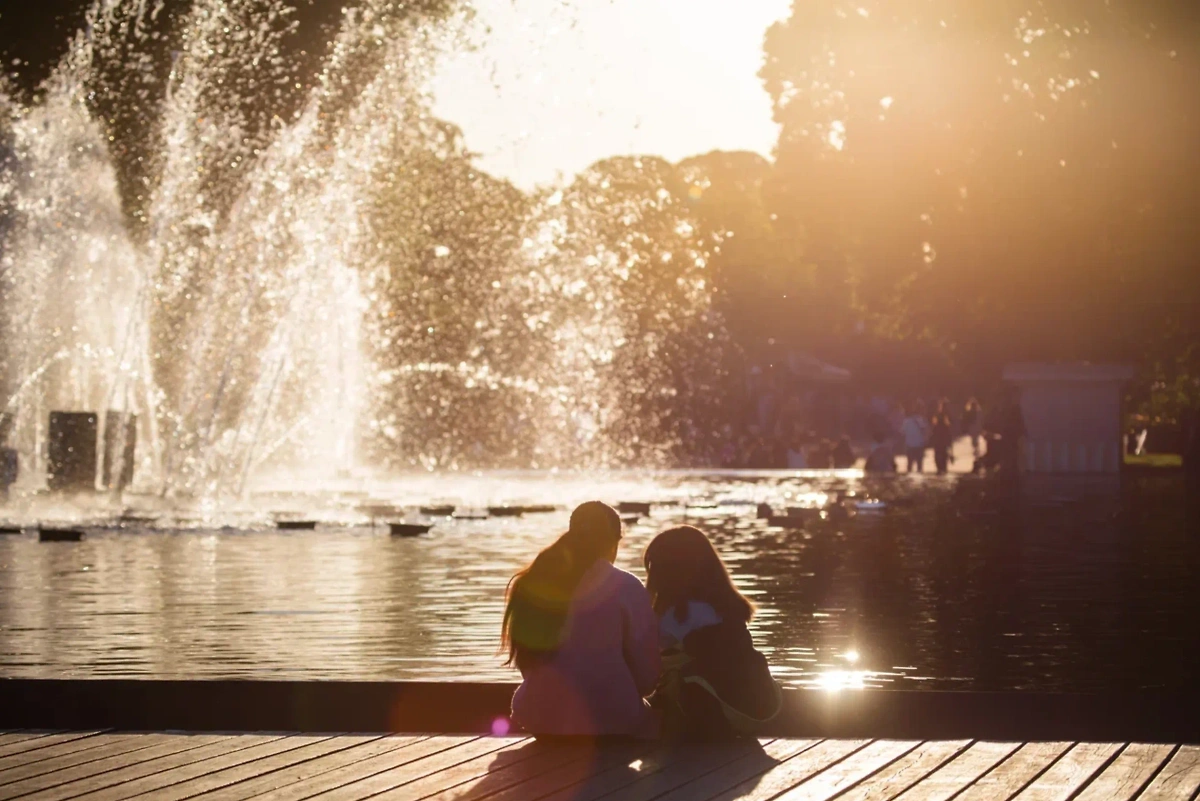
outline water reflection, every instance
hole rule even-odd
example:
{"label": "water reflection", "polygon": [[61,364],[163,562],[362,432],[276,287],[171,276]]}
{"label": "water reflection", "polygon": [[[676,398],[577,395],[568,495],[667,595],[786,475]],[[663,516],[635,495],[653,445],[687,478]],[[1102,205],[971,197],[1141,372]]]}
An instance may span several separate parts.
{"label": "water reflection", "polygon": [[[628,529],[619,564],[640,574],[640,551],[657,531],[685,520],[706,529],[760,613],[751,627],[784,683],[838,689],[866,687],[1085,690],[1134,687],[1190,687],[1200,662],[1193,621],[1200,605],[1194,586],[1200,546],[1188,532],[1181,487],[1159,481],[1128,482],[1125,487],[1060,487],[1050,501],[1033,491],[1007,496],[972,480],[906,479],[871,484],[842,475],[660,475],[595,479],[480,477],[458,482],[415,480],[391,487],[389,497],[415,504],[441,499],[481,506],[513,501],[570,504],[588,497],[663,501]],[[208,511],[186,528],[132,532],[92,528],[85,543],[39,544],[32,535],[0,537],[0,675],[513,680],[496,652],[503,589],[510,574],[565,526],[567,512],[488,520],[440,521],[425,538],[394,538],[353,515],[353,504],[278,495],[271,508]],[[850,491],[887,502],[886,513],[808,516],[793,528],[776,527],[756,514],[763,501],[781,511],[823,498],[825,508]],[[271,514],[288,503],[330,522],[311,532],[266,529]]]}

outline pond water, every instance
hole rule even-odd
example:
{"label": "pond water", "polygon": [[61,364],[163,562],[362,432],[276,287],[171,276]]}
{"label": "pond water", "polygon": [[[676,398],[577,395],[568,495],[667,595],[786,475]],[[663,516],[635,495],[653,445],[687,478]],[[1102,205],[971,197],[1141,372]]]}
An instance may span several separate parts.
{"label": "pond water", "polygon": [[[0,536],[0,677],[88,677],[515,680],[496,652],[504,588],[509,576],[565,526],[568,506],[589,498],[656,501],[652,515],[628,526],[618,564],[640,575],[640,553],[654,533],[685,520],[709,531],[740,586],[760,607],[752,631],[781,681],[794,686],[1001,690],[1092,690],[1192,686],[1200,664],[1199,538],[1189,535],[1189,510],[1180,485],[1155,479],[1112,483],[1031,483],[1009,489],[968,478],[906,477],[871,483],[853,474],[737,474],[655,473],[572,477],[512,474],[454,477],[422,476],[375,483],[357,492],[299,489],[255,496],[242,508],[162,508],[143,498],[140,507],[159,518],[154,528],[105,526],[104,510],[38,507],[44,500],[16,503],[0,516],[29,524],[37,517],[83,515],[92,522],[82,543],[39,543],[34,533]],[[562,511],[514,518],[441,521],[423,538],[394,538],[356,511],[368,498],[404,505],[440,501],[478,506],[510,502],[559,504]],[[757,503],[825,508],[799,528],[781,528],[755,515]],[[839,515],[832,501],[838,491],[885,501],[887,509]],[[321,519],[315,531],[276,531],[271,520],[282,513]]]}

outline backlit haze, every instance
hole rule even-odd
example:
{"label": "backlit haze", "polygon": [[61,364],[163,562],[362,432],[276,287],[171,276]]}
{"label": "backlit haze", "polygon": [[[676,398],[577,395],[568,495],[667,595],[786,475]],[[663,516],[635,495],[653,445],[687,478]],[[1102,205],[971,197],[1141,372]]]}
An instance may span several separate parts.
{"label": "backlit haze", "polygon": [[772,122],[770,100],[757,74],[763,61],[762,45],[765,28],[788,13],[788,0],[745,0],[735,3],[712,0],[592,0],[586,3],[557,0],[477,0],[472,49],[448,56],[432,82],[436,114],[462,126],[468,147],[480,154],[479,166],[526,188],[576,174],[595,161],[618,152],[661,155],[672,161],[713,150],[750,150],[769,156],[778,137],[778,127]]}

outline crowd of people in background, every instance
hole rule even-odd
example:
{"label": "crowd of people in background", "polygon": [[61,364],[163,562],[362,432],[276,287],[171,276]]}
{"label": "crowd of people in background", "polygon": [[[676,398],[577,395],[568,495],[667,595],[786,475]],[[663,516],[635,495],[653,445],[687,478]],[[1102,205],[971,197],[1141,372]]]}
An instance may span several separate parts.
{"label": "crowd of people in background", "polygon": [[[997,398],[992,413],[985,416],[984,407],[974,396],[954,405],[948,398],[931,401],[914,399],[902,404],[886,397],[856,398],[839,414],[825,416],[823,429],[811,424],[814,415],[805,413],[813,408],[792,397],[774,414],[758,414],[740,435],[727,426],[720,456],[721,467],[751,469],[849,469],[861,466],[869,473],[923,472],[931,452],[934,472],[945,475],[955,463],[956,442],[968,442],[971,464],[961,468],[974,472],[999,470],[1017,460],[1017,444],[1025,432],[1018,401],[1008,395]],[[967,447],[957,448],[960,458]]]}

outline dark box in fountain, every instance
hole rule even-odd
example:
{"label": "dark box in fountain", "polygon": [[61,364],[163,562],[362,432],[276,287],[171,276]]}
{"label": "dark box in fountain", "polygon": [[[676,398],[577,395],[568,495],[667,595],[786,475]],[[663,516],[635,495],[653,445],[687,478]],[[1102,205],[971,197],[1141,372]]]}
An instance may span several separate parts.
{"label": "dark box in fountain", "polygon": [[64,492],[81,492],[94,490],[96,482],[98,421],[95,412],[51,412],[49,424],[48,465],[48,486],[51,491]]}

